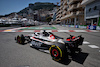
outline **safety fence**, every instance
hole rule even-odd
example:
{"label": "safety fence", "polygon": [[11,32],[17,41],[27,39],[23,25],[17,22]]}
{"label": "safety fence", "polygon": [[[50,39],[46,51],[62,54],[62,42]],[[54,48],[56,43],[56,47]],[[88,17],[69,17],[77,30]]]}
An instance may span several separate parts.
{"label": "safety fence", "polygon": [[80,28],[93,30],[100,30],[100,26],[96,26],[88,25],[63,25],[61,26],[69,27]]}

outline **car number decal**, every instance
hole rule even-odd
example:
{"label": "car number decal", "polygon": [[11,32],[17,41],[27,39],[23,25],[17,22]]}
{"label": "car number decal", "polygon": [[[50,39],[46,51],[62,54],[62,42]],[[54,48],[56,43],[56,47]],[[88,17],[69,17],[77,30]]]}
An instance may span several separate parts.
{"label": "car number decal", "polygon": [[32,41],[31,43],[36,46],[40,46],[39,47],[43,44],[40,42]]}

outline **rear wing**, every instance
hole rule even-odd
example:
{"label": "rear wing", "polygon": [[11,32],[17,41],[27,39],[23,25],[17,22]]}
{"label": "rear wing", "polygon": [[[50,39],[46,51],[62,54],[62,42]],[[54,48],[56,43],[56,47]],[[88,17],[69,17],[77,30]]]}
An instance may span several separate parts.
{"label": "rear wing", "polygon": [[82,45],[84,40],[84,36],[83,38],[81,35],[76,37],[71,35],[70,36],[70,37],[66,39],[65,43],[69,43],[70,45],[70,43],[78,45]]}

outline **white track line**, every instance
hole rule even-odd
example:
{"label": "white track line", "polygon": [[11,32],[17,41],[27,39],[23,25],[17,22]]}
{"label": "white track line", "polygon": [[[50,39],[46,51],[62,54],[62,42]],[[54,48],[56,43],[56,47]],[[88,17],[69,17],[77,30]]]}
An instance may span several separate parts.
{"label": "white track line", "polygon": [[83,41],[83,44],[91,44],[89,42],[85,41]]}
{"label": "white track line", "polygon": [[96,30],[91,30],[89,31],[96,32],[100,32]]}
{"label": "white track line", "polygon": [[34,32],[34,30],[23,30],[23,32]]}
{"label": "white track line", "polygon": [[58,32],[69,32],[69,30],[58,30]]}
{"label": "white track line", "polygon": [[100,48],[98,46],[94,45],[88,45],[89,47],[94,48]]}
{"label": "white track line", "polygon": [[88,31],[82,30],[73,30],[76,32],[86,32]]}
{"label": "white track line", "polygon": [[46,32],[52,32],[52,30],[46,30]]}

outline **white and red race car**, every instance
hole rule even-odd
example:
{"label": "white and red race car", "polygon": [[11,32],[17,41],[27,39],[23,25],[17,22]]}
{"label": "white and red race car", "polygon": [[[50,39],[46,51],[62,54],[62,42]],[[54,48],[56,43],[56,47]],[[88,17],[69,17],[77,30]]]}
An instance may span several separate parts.
{"label": "white and red race car", "polygon": [[26,36],[23,35],[19,36],[19,35],[16,37],[15,38],[16,42],[20,44],[24,44],[26,41],[30,43],[30,46],[34,48],[39,49],[49,50],[50,52],[51,57],[55,60],[58,61],[63,59],[66,55],[67,54],[68,55],[70,53],[75,53],[76,51],[79,52],[81,51],[81,49],[77,47],[80,45],[82,45],[84,38],[81,36],[77,36],[77,37],[69,35],[71,36],[68,38],[67,37],[65,42],[63,39],[63,38],[57,36],[50,32],[46,32],[44,29],[44,32],[35,32],[34,34],[30,34]]}

